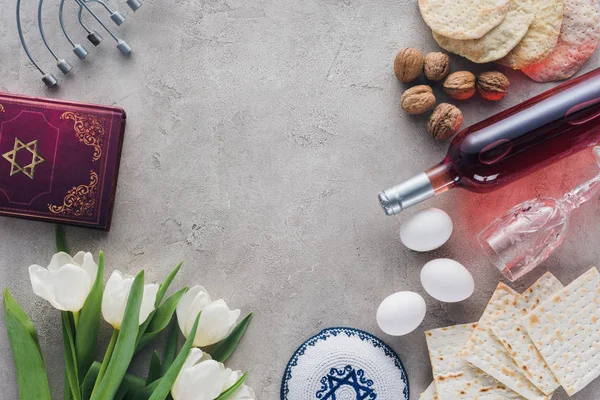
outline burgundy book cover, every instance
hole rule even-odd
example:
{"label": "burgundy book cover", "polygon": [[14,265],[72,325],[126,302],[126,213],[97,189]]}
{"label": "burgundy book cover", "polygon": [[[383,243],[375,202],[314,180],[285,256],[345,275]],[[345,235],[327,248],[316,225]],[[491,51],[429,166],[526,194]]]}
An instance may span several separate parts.
{"label": "burgundy book cover", "polygon": [[0,93],[0,215],[16,217],[109,230],[115,195],[126,117],[124,111],[119,108],[21,96]]}

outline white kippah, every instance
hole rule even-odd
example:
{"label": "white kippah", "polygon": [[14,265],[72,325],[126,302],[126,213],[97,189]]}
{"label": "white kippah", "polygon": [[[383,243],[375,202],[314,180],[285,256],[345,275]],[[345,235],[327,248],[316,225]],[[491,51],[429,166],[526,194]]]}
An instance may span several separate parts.
{"label": "white kippah", "polygon": [[401,361],[394,351],[379,339],[368,333],[350,328],[329,328],[309,339],[297,350],[289,362],[282,380],[281,393],[281,400],[409,400],[408,378]]}

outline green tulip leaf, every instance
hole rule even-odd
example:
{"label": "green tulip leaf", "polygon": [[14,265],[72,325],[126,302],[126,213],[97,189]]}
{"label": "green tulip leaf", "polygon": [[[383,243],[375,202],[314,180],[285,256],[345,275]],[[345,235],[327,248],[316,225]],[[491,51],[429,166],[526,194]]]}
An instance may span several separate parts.
{"label": "green tulip leaf", "polygon": [[166,328],[171,320],[174,313],[179,302],[182,297],[186,292],[188,288],[186,287],[175,293],[166,299],[162,305],[157,309],[155,314],[147,329],[147,333],[159,333]]}
{"label": "green tulip leaf", "polygon": [[179,329],[178,324],[176,319],[172,325],[171,330],[168,337],[163,357],[162,368],[162,375],[164,375],[169,368],[171,366],[177,355],[178,342],[179,336]]}
{"label": "green tulip leaf", "polygon": [[160,307],[154,312],[150,322],[147,327],[146,332],[141,337],[138,344],[138,351],[150,342],[160,333],[166,328],[171,320],[173,315],[180,300],[187,290],[187,287],[175,293],[166,299]]}
{"label": "green tulip leaf", "polygon": [[183,260],[172,270],[166,278],[164,282],[159,285],[159,288],[155,302],[155,309],[149,316],[146,320],[140,327],[136,344],[136,353],[138,352],[154,339],[157,335],[153,335],[145,337],[144,336],[157,311],[158,310],[166,292],[171,284],[173,280],[179,271],[183,263]]}
{"label": "green tulip leaf", "polygon": [[132,284],[123,318],[120,332],[117,339],[113,354],[101,382],[96,391],[92,395],[91,400],[100,400],[113,399],[119,388],[134,355],[135,345],[139,329],[139,314],[142,301],[144,286],[144,271],[142,270],[135,278]]}
{"label": "green tulip leaf", "polygon": [[148,326],[152,320],[157,310],[153,310],[149,315],[145,322],[140,326],[138,331],[138,335],[136,339],[136,345],[135,350],[136,354],[138,352],[150,342],[151,341],[146,341],[142,346],[142,343],[141,343]]}
{"label": "green tulip leaf", "polygon": [[41,353],[37,332],[32,322],[28,316],[12,296],[6,287],[4,293],[4,307],[5,311],[9,310],[13,315],[25,329],[31,337],[36,344]]}
{"label": "green tulip leaf", "polygon": [[122,382],[122,386],[126,386],[129,390],[129,392],[134,392],[140,390],[142,390],[145,386],[145,382],[143,379],[131,374],[126,374]]}
{"label": "green tulip leaf", "polygon": [[162,284],[161,282],[156,298],[155,307],[158,308],[162,301],[168,289],[175,277],[179,271],[184,261],[181,261],[169,274],[166,278]]}
{"label": "green tulip leaf", "polygon": [[171,320],[173,315],[180,300],[187,290],[187,287],[175,293],[166,299],[161,306],[157,309],[149,320],[151,319],[150,323],[148,324],[144,333],[139,339],[136,348],[136,352],[140,350],[157,337],[168,325]]}
{"label": "green tulip leaf", "polygon": [[136,354],[143,349],[158,336],[158,332],[154,334],[145,334],[140,336],[136,346],[136,351],[135,349]]}
{"label": "green tulip leaf", "polygon": [[22,316],[17,317],[10,308],[5,306],[5,319],[6,327],[14,361],[19,391],[19,400],[51,400],[47,376],[42,357],[38,345],[27,328],[21,322]]}
{"label": "green tulip leaf", "polygon": [[253,314],[249,313],[232,331],[224,340],[215,345],[211,352],[213,359],[219,362],[224,363],[231,355],[237,347],[249,324]]}
{"label": "green tulip leaf", "polygon": [[[87,374],[82,384],[82,398],[86,400],[90,399],[94,384],[99,373],[101,366],[100,362],[93,362],[89,369]],[[125,392],[125,395],[145,389],[145,381],[137,376],[126,374],[122,382],[118,392]]]}
{"label": "green tulip leaf", "polygon": [[88,371],[81,385],[82,399],[85,400],[89,400],[97,377],[100,370],[101,364],[97,362],[93,362]]}
{"label": "green tulip leaf", "polygon": [[[115,397],[111,400],[121,400],[125,399],[128,394],[135,390],[130,387],[127,383],[127,376],[126,374],[121,383],[121,386],[119,386],[119,390],[117,390],[117,394],[115,394]],[[143,389],[144,387],[145,386],[141,386],[138,388]]]}
{"label": "green tulip leaf", "polygon": [[63,392],[63,400],[72,400],[72,396],[70,388],[70,385],[67,372],[65,367],[64,381]]}
{"label": "green tulip leaf", "polygon": [[160,378],[149,385],[145,387],[140,390],[133,396],[133,400],[148,400],[152,394],[160,384],[162,380],[162,378]]}
{"label": "green tulip leaf", "polygon": [[81,400],[79,377],[77,367],[77,360],[73,335],[74,331],[73,323],[69,312],[65,311],[61,311],[64,352],[64,356],[66,373],[72,398],[75,400]]}
{"label": "green tulip leaf", "polygon": [[162,370],[161,361],[157,351],[153,351],[151,360],[149,370],[146,382],[146,385],[148,385],[162,377]]}
{"label": "green tulip leaf", "polygon": [[130,389],[123,385],[121,385],[118,390],[113,399],[114,400],[122,400],[125,398],[129,391],[129,390]]}
{"label": "green tulip leaf", "polygon": [[85,376],[86,372],[93,361],[96,350],[98,332],[99,328],[103,293],[104,269],[104,254],[100,250],[98,261],[98,268],[94,284],[80,312],[75,338],[75,347],[78,364],[78,369],[80,376]]}
{"label": "green tulip leaf", "polygon": [[169,394],[175,381],[177,378],[191,350],[198,326],[201,315],[200,312],[196,319],[188,337],[181,350],[176,358],[165,374],[161,379],[159,384],[153,392],[149,400],[165,400]]}
{"label": "green tulip leaf", "polygon": [[98,373],[96,379],[96,381],[92,390],[92,394],[94,394],[101,382],[109,364],[117,342],[120,330],[113,329],[113,331],[102,362]]}
{"label": "green tulip leaf", "polygon": [[247,377],[248,373],[247,372],[241,376],[238,380],[238,381],[225,391],[220,394],[215,400],[224,400],[230,397],[231,396],[241,388]]}
{"label": "green tulip leaf", "polygon": [[57,252],[63,252],[69,254],[69,248],[66,240],[64,228],[62,225],[56,225],[56,246]]}

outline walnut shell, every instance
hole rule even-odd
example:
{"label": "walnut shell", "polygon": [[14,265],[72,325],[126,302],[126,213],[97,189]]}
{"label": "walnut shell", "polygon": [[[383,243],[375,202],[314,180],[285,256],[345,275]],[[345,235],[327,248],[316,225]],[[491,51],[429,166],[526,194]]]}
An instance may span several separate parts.
{"label": "walnut shell", "polygon": [[476,77],[471,72],[465,71],[461,71],[450,74],[443,84],[445,92],[453,98],[457,100],[464,100],[474,96],[476,89]]}
{"label": "walnut shell", "polygon": [[424,72],[425,76],[428,80],[436,82],[441,80],[445,78],[448,74],[450,70],[450,59],[448,55],[444,53],[438,52],[434,52],[427,54],[424,60]]}
{"label": "walnut shell", "polygon": [[428,120],[427,129],[429,134],[436,140],[444,140],[453,136],[459,129],[463,120],[463,114],[456,106],[446,103],[442,103],[437,106]]}
{"label": "walnut shell", "polygon": [[422,53],[418,49],[412,48],[403,48],[397,54],[394,63],[394,73],[398,80],[404,83],[409,83],[415,80],[420,76],[423,69],[424,57]]}
{"label": "walnut shell", "polygon": [[495,101],[501,100],[505,96],[510,84],[509,79],[502,73],[495,71],[491,71],[480,74],[477,80],[477,90],[484,99]]}
{"label": "walnut shell", "polygon": [[404,110],[410,114],[422,114],[431,109],[436,104],[436,99],[430,86],[424,85],[419,85],[406,90],[403,94],[401,100],[401,105]]}

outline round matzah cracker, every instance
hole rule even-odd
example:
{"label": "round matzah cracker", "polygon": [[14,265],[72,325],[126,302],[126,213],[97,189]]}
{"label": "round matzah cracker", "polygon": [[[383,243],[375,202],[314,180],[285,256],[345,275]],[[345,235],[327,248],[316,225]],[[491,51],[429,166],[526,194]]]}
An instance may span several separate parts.
{"label": "round matzah cracker", "polygon": [[526,34],[518,45],[505,57],[497,61],[501,64],[515,69],[519,69],[539,62],[549,54],[556,45],[560,32],[563,19],[563,0],[534,0],[533,5],[535,13],[535,18]]}
{"label": "round matzah cracker", "polygon": [[525,67],[523,71],[532,79],[539,82],[547,82],[567,79],[574,75],[594,52],[600,40],[600,10],[597,0],[565,0],[563,23],[557,44],[550,54],[538,64]]}
{"label": "round matzah cracker", "polygon": [[503,22],[480,39],[463,40],[459,40],[448,38],[433,32],[433,36],[439,46],[446,50],[460,55],[476,63],[484,63],[497,60],[507,55],[521,40],[526,34],[535,17],[535,12],[532,5],[533,0],[511,0],[509,10]]}
{"label": "round matzah cracker", "polygon": [[481,38],[487,33],[502,22],[508,12],[510,0],[419,0],[419,8],[424,20],[433,31],[439,34],[450,38],[462,40]]}

